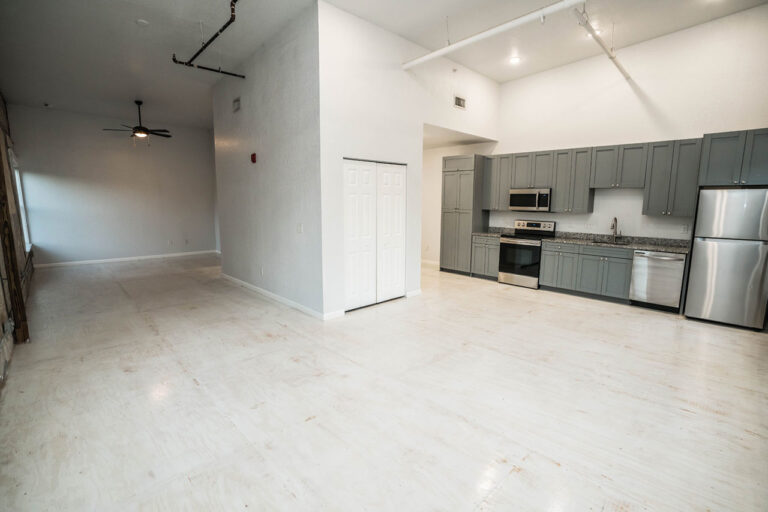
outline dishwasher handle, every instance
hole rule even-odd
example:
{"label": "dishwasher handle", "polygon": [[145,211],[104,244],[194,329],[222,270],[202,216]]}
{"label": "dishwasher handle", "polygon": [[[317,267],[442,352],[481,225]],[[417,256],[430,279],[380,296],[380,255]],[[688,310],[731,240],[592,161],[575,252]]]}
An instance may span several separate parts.
{"label": "dishwasher handle", "polygon": [[635,251],[633,256],[644,258],[665,261],[685,261],[685,255],[680,254],[680,255],[675,254],[663,253],[657,253],[646,251]]}

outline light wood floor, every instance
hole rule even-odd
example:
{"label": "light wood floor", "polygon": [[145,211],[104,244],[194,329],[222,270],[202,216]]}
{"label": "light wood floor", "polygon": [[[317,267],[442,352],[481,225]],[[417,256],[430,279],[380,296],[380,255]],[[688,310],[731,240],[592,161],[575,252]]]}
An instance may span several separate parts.
{"label": "light wood floor", "polygon": [[768,335],[687,320],[674,315],[424,270],[422,295],[362,310],[323,323],[220,279],[215,257],[180,259],[38,270],[29,302],[33,343],[17,347],[0,401],[0,510],[47,510],[484,511],[768,511]]}

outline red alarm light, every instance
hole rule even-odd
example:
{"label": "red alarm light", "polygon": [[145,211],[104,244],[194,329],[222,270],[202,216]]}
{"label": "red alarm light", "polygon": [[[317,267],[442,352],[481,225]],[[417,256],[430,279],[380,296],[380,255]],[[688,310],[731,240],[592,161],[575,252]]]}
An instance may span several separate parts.
{"label": "red alarm light", "polygon": [[255,153],[251,153],[250,158],[252,163],[256,163],[257,161],[257,154]]}

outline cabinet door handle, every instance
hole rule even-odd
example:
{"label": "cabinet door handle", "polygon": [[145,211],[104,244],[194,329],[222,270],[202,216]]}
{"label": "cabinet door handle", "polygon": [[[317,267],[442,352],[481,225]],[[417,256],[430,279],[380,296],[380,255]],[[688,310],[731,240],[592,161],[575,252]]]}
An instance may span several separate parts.
{"label": "cabinet door handle", "polygon": [[742,184],[746,184],[746,180],[742,180],[741,182]]}
{"label": "cabinet door handle", "polygon": [[738,180],[734,180],[733,182],[734,184],[738,184]]}

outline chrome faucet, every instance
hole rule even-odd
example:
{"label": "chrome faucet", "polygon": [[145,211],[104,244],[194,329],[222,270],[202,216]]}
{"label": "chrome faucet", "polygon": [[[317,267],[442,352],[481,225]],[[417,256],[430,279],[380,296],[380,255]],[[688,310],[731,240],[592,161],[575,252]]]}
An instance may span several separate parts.
{"label": "chrome faucet", "polygon": [[622,236],[620,232],[617,233],[618,229],[618,221],[616,217],[614,217],[612,222],[610,228],[612,231],[613,243],[616,243],[617,237],[618,237]]}

